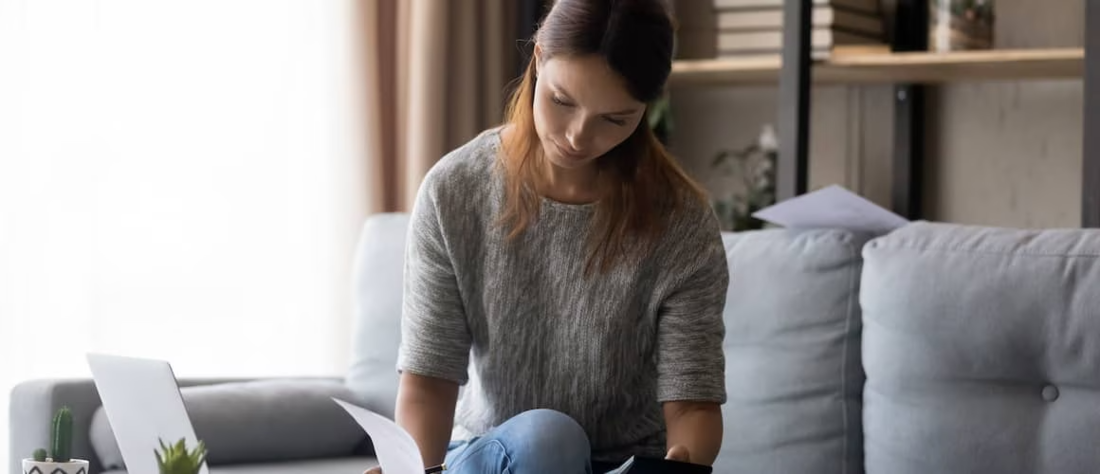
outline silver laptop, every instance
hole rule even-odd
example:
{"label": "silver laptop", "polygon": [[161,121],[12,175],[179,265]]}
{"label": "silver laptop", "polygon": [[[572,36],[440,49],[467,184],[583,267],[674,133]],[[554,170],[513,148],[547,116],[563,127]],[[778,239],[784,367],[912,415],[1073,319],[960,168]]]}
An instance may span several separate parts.
{"label": "silver laptop", "polygon": [[[159,473],[154,450],[160,450],[159,440],[163,440],[165,444],[173,444],[183,437],[189,450],[194,449],[198,441],[183,401],[173,370],[168,362],[162,361],[102,354],[88,354],[87,359],[107,416],[117,441],[128,472],[132,474]],[[199,474],[209,474],[205,463]]]}

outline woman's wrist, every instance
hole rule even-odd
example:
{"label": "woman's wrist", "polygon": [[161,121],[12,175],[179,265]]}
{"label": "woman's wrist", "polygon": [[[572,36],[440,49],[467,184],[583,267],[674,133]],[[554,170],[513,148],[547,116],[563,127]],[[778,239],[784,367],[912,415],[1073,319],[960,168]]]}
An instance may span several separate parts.
{"label": "woman's wrist", "polygon": [[717,457],[721,446],[723,431],[721,407],[716,403],[706,402],[666,402],[663,407],[668,429],[667,442],[668,458],[696,464],[711,465]]}

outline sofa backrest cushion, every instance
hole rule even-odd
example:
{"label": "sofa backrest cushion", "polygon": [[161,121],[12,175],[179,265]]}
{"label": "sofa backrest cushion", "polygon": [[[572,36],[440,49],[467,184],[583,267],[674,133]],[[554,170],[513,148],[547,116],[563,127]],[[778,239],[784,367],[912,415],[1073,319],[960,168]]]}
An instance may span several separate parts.
{"label": "sofa backrest cushion", "polygon": [[352,362],[346,377],[346,384],[356,395],[362,406],[393,419],[398,383],[396,364],[401,335],[404,259],[409,218],[407,214],[375,214],[366,221],[361,232],[354,263],[353,284],[353,329],[351,334]]}
{"label": "sofa backrest cushion", "polygon": [[861,268],[860,251],[866,237],[839,230],[794,231],[772,229],[724,235],[730,269],[730,279],[725,316],[726,381],[728,401],[723,410],[725,429],[722,449],[714,472],[729,473],[845,474],[862,472],[860,399],[863,379],[860,363],[860,315],[858,297]]}
{"label": "sofa backrest cushion", "polygon": [[[209,465],[289,461],[349,456],[361,451],[368,443],[366,434],[345,411],[333,402],[332,398],[354,401],[354,394],[336,379],[288,379],[278,378],[182,387],[180,391],[196,435],[206,444]],[[103,407],[99,407],[93,415],[89,431],[90,442],[105,469],[125,469],[125,464],[114,433]],[[170,445],[176,440],[164,439]]]}
{"label": "sofa backrest cushion", "polygon": [[864,314],[864,363],[867,376],[864,414],[866,469],[869,474],[910,474],[938,472],[1027,473],[1095,473],[1100,465],[1100,329],[1100,230],[1020,230],[917,222],[866,245],[862,295]]}

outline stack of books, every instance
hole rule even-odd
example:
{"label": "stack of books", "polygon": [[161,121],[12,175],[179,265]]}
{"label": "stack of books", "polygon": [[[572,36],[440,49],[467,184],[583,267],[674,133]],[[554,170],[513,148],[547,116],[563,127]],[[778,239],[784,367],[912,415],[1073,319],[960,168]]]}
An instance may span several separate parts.
{"label": "stack of books", "polygon": [[[811,56],[819,60],[838,54],[876,52],[889,52],[883,17],[878,0],[813,0],[811,18]],[[775,56],[781,54],[783,43],[784,0],[712,0],[715,9],[717,56],[721,58],[741,58],[757,56]]]}

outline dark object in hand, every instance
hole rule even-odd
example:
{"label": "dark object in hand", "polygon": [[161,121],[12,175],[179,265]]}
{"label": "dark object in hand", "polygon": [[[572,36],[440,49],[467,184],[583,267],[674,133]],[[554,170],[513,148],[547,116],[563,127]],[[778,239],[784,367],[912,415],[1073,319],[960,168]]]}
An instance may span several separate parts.
{"label": "dark object in hand", "polygon": [[710,474],[714,471],[711,466],[696,464],[685,462],[664,459],[644,458],[636,458],[631,469],[627,470],[627,474]]}

